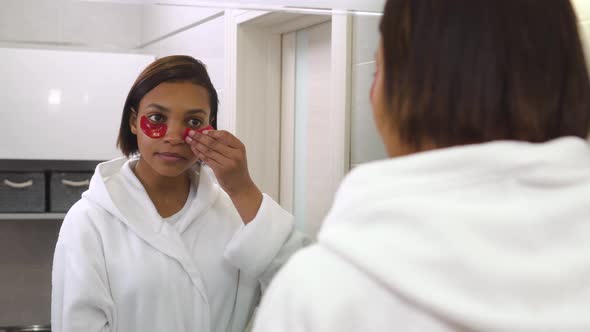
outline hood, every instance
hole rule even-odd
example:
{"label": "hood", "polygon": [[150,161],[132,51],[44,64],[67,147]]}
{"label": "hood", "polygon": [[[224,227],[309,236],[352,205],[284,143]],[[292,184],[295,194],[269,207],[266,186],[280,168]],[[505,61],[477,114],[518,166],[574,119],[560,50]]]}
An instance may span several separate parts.
{"label": "hood", "polygon": [[506,141],[436,150],[368,164],[357,168],[343,182],[336,196],[334,204],[318,237],[320,245],[334,252],[392,293],[437,316],[470,330],[483,331],[590,331],[590,220],[590,150],[587,142],[578,138],[568,137],[541,144]]}
{"label": "hood", "polygon": [[[84,198],[99,206],[115,217],[129,226],[140,234],[158,233],[165,224],[141,183],[133,174],[131,167],[138,159],[118,158],[98,165],[92,178],[88,190],[83,194]],[[195,219],[206,212],[208,208],[212,205],[220,192],[220,188],[215,182],[213,174],[205,166],[200,172],[195,169],[191,170],[191,185],[196,192],[198,187],[198,193],[185,215]],[[182,217],[177,223],[185,225],[181,230],[182,232],[190,225],[190,220],[186,221]]]}

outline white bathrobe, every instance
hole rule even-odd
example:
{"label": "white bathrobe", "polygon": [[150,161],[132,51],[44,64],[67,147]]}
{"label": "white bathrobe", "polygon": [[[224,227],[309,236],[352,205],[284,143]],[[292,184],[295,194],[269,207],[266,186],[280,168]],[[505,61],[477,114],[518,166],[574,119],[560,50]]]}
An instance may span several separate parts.
{"label": "white bathrobe", "polygon": [[277,275],[263,299],[254,328],[255,332],[375,331],[432,332],[467,331],[543,332],[590,332],[590,148],[585,140],[569,137],[542,144],[517,143],[507,141],[437,150],[373,163],[355,169],[341,185],[333,206],[318,236],[318,244],[298,252]]}
{"label": "white bathrobe", "polygon": [[214,181],[212,172],[203,170],[200,176],[193,174],[192,190],[196,195],[180,219],[171,224],[162,219],[126,160],[122,158],[99,164],[88,189],[68,213],[61,228],[54,258],[52,300],[52,330],[59,332],[127,332],[172,331],[176,332],[243,331],[259,299],[261,286],[265,287],[278,269],[292,253],[306,243],[307,238],[294,231],[293,217],[265,195],[256,218],[245,227],[230,198]]}

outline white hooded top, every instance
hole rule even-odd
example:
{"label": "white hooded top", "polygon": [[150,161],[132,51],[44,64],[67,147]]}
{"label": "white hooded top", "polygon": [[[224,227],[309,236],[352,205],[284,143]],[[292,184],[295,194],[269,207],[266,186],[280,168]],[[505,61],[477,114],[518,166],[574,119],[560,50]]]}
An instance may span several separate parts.
{"label": "white hooded top", "polygon": [[278,269],[292,253],[306,243],[308,239],[293,230],[293,217],[266,195],[255,219],[245,226],[229,197],[214,181],[212,171],[201,171],[200,177],[196,172],[192,175],[190,202],[174,222],[168,222],[160,216],[139,180],[134,175],[130,165],[135,162],[122,158],[98,165],[89,188],[67,214],[60,231],[54,258],[52,298],[52,330],[59,332],[84,332],[215,331],[243,331],[259,298],[261,287],[265,287]]}
{"label": "white hooded top", "polygon": [[568,137],[541,144],[506,141],[436,150],[368,164],[357,168],[343,182],[318,237],[318,244],[297,253],[273,281],[262,303],[255,326],[255,332],[298,331],[414,331],[447,332],[451,331],[570,332],[590,331],[590,148],[585,140]]}

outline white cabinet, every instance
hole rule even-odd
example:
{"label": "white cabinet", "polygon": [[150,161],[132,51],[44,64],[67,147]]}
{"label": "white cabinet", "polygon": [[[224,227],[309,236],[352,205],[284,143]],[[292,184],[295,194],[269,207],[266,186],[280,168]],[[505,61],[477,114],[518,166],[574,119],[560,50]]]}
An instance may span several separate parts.
{"label": "white cabinet", "polygon": [[126,54],[28,49],[0,48],[0,76],[3,83],[0,92],[0,159],[52,159],[75,160],[105,160],[121,155],[115,147],[124,102],[131,86],[144,67],[154,60],[154,56],[139,54]]}

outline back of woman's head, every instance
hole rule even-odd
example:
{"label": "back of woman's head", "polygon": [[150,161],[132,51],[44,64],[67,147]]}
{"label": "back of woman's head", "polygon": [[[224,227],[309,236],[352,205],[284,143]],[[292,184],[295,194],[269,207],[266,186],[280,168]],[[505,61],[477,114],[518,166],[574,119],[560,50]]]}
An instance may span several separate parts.
{"label": "back of woman's head", "polygon": [[535,142],[542,142],[563,136],[587,137],[590,121],[590,83],[577,26],[576,15],[570,2],[565,0],[388,0],[380,27],[382,38],[384,83],[383,87],[388,113],[402,142],[419,149],[427,143],[442,147],[507,139]]}

